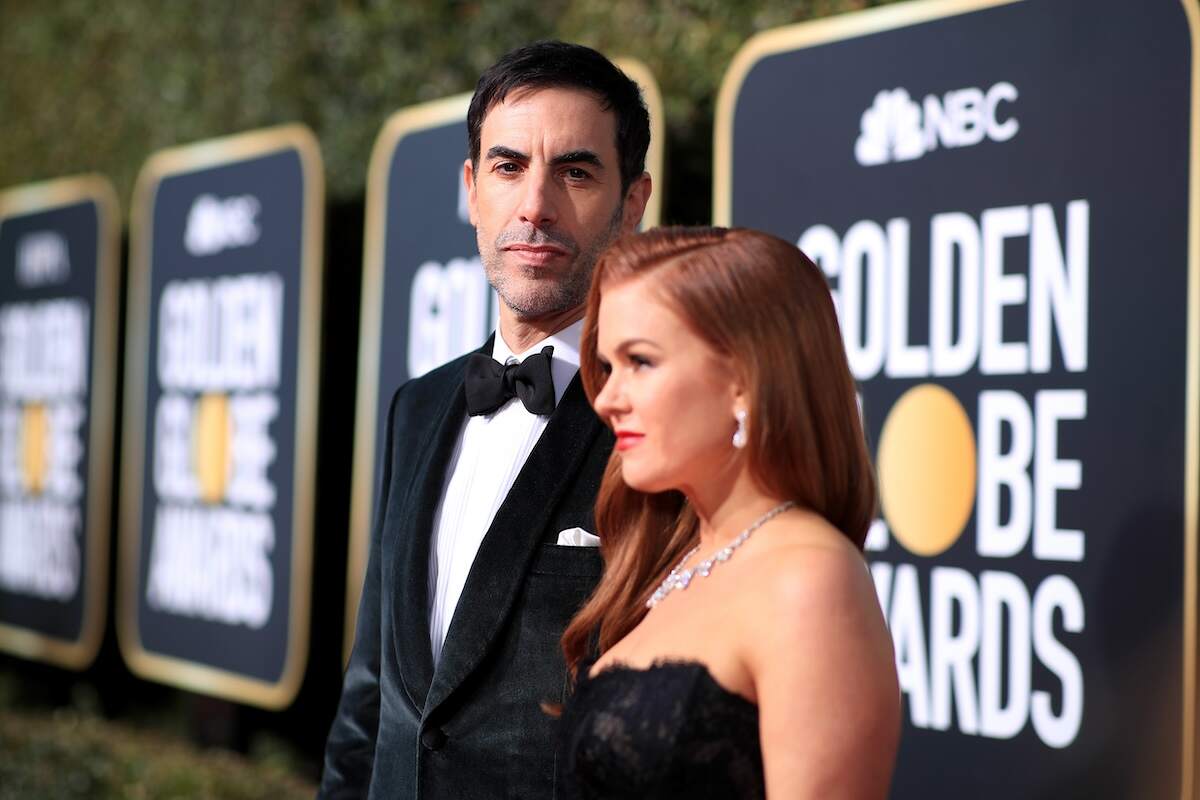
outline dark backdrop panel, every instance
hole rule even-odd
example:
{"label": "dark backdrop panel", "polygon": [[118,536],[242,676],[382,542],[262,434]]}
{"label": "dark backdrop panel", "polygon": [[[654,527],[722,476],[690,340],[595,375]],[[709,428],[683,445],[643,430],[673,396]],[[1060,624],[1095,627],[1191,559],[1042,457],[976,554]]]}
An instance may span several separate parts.
{"label": "dark backdrop panel", "polygon": [[[1192,37],[1182,4],[1168,0],[1137,5],[1086,0],[1030,0],[974,11],[964,2],[947,16],[866,32],[870,15],[842,17],[843,27],[818,40],[802,34],[761,54],[740,83],[733,115],[717,122],[733,135],[729,194],[732,224],[761,228],[807,247],[844,303],[848,274],[883,283],[875,316],[865,296],[850,317],[872,321],[843,331],[859,347],[874,334],[882,338],[884,358],[857,361],[867,435],[875,451],[898,400],[916,386],[932,383],[949,391],[969,418],[976,445],[975,462],[983,464],[981,405],[992,392],[1015,392],[1036,426],[1037,394],[1063,390],[1083,399],[1084,411],[1053,422],[1044,414],[1025,474],[1033,487],[1052,458],[1077,464],[1081,481],[1054,490],[1054,527],[1082,531],[1083,558],[1038,557],[1032,536],[1014,555],[988,555],[978,539],[976,499],[962,534],[943,552],[920,556],[880,525],[870,556],[904,670],[951,704],[946,730],[913,707],[924,703],[905,687],[905,727],[894,787],[895,797],[1177,796],[1183,753],[1183,632],[1196,613],[1183,605],[1186,539],[1185,466],[1194,455],[1196,431],[1186,428],[1188,340],[1188,289],[1198,267],[1189,260],[1188,180],[1196,145],[1190,138]],[[999,305],[1000,281],[1015,277],[1025,288],[999,309],[1000,341],[1022,348],[1031,342],[1032,250],[1083,260],[1084,274],[1071,283],[1087,299],[1081,314],[1052,303],[1049,367],[990,368],[977,357],[954,375],[889,362],[886,354],[903,346],[930,349],[932,291],[960,295],[964,254],[955,250],[952,286],[931,285],[933,218],[951,211],[969,216],[982,254],[970,264],[983,276],[989,235],[999,264],[969,300],[978,309]],[[1050,636],[1066,654],[1056,663],[1050,646],[1033,644],[1029,668],[1008,666],[1032,642],[1015,640],[1013,610],[980,622],[979,638],[1003,642],[997,651],[971,652],[972,698],[954,688],[952,673],[933,665],[974,612],[955,601],[947,637],[933,641],[932,597],[947,590],[946,569],[964,570],[978,603],[987,571],[1015,576],[1031,601],[1051,575],[1065,578],[1082,599],[1082,624],[1066,623],[1065,601],[1050,608]],[[985,734],[976,713],[986,657],[999,664],[1002,706],[1012,707],[1014,687],[1049,697],[1051,716],[1061,716],[1071,661],[1081,672],[1082,717],[1063,725],[1060,741],[1027,712],[1015,734]],[[901,567],[916,571],[921,657],[913,661],[911,625],[898,622]],[[940,109],[992,94],[995,114],[964,111],[959,126],[929,135],[931,95]],[[1057,240],[1026,229],[999,240],[997,220],[1043,216],[1049,207]],[[855,224],[875,228],[884,246],[875,257],[847,244]],[[955,302],[952,331],[957,342],[974,318]],[[997,522],[1012,520],[1013,489],[1002,487]],[[1063,335],[1085,341],[1086,359],[1067,358]],[[881,466],[885,524],[889,524],[888,491],[898,476]],[[1008,424],[999,427],[999,454],[1011,452],[1015,432]],[[935,441],[945,431],[945,420],[928,420],[922,434]],[[1033,498],[1035,519],[1048,494]]]}
{"label": "dark backdrop panel", "polygon": [[[8,422],[2,435],[5,469],[10,475],[3,489],[0,537],[6,542],[0,555],[11,578],[0,582],[0,646],[18,654],[76,668],[85,668],[94,656],[103,628],[109,538],[107,448],[98,442],[111,440],[112,419],[92,419],[96,413],[111,415],[114,365],[116,210],[112,189],[102,177],[86,176],[15,189],[0,198],[0,314],[19,313],[28,324],[5,327],[0,355],[8,371],[34,370],[40,377],[51,377],[46,368],[59,370],[58,379],[79,382],[67,393],[11,376],[0,391]],[[30,413],[45,409],[49,423],[40,440],[41,469],[25,460],[32,436]],[[78,326],[46,325],[63,303],[69,303]],[[70,475],[74,490],[48,478],[52,474]],[[69,524],[61,526],[43,513],[49,510]],[[70,363],[79,371],[75,376],[60,374]]]}
{"label": "dark backdrop panel", "polygon": [[[137,541],[124,555],[135,560],[124,573],[132,618],[127,622],[137,641],[123,643],[132,668],[145,676],[272,708],[288,702],[298,688],[306,657],[312,533],[315,420],[305,418],[315,403],[319,283],[313,277],[319,266],[321,179],[315,144],[303,128],[283,128],[231,138],[215,149],[185,148],[151,160],[142,179],[147,204],[135,220],[134,239],[151,243],[134,279],[146,305],[130,312],[145,321],[145,338],[135,343],[145,384],[130,391],[141,402],[143,436],[137,456],[141,471],[129,470],[138,518],[123,521],[124,533]],[[165,350],[165,298],[183,291],[199,293],[189,306],[187,337]],[[278,365],[249,383],[238,379],[237,361],[249,362],[253,351]],[[170,402],[187,409],[190,436],[166,427],[164,410]],[[169,371],[192,361],[206,368],[206,377],[170,385]],[[176,455],[177,470],[188,474],[171,485],[160,481],[160,468],[185,446],[186,464]],[[258,423],[242,422],[236,408],[249,402],[274,406]],[[233,491],[246,474],[261,474],[267,488],[257,496]],[[205,463],[227,464],[216,483],[205,481]],[[207,347],[187,349],[192,339],[203,340]],[[240,280],[240,295],[228,288]]]}

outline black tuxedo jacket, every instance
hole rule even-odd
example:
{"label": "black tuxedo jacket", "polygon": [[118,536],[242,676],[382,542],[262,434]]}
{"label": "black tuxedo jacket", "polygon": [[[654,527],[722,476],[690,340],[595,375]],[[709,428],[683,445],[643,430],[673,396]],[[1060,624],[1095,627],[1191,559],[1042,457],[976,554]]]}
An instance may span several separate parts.
{"label": "black tuxedo jacket", "polygon": [[328,738],[320,797],[409,798],[459,800],[494,798],[553,798],[557,792],[555,722],[539,704],[564,701],[567,683],[559,641],[563,629],[594,587],[602,567],[597,548],[556,545],[558,531],[577,526],[593,531],[593,503],[614,440],[589,407],[576,374],[482,541],[455,612],[436,672],[432,665],[429,624],[428,570],[432,526],[452,452],[466,416],[463,357],[403,385],[394,395],[389,413],[380,493],[359,610],[355,643],[345,675],[340,705]]}

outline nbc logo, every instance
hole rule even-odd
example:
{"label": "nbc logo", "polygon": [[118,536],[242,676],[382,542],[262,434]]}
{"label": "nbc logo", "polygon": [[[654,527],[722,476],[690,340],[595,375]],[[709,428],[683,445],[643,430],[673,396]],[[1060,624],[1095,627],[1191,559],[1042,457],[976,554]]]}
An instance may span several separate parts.
{"label": "nbc logo", "polygon": [[999,82],[987,90],[971,87],[951,91],[939,97],[930,93],[919,105],[904,88],[880,91],[869,108],[862,112],[860,134],[855,144],[855,158],[861,166],[870,166],[915,159],[940,147],[957,148],[980,144],[985,138],[1002,143],[1016,136],[1020,126],[1017,119],[1010,115],[1001,120],[1002,110],[998,107],[1003,103],[1014,103],[1018,97],[1017,89],[1009,82]]}
{"label": "nbc logo", "polygon": [[64,236],[57,231],[37,231],[21,237],[17,244],[17,263],[16,276],[18,284],[25,287],[33,287],[66,281],[70,275],[70,261],[68,244]]}
{"label": "nbc logo", "polygon": [[229,197],[222,200],[212,195],[206,194],[196,198],[189,212],[184,239],[186,249],[192,256],[206,256],[218,253],[225,249],[252,245],[259,240],[260,228],[257,217],[261,209],[260,201],[252,195]]}

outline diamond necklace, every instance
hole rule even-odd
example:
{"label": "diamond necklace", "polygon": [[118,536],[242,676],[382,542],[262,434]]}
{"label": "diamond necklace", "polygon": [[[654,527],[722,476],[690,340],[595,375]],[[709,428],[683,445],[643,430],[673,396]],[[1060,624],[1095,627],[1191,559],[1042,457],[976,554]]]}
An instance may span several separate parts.
{"label": "diamond necklace", "polygon": [[753,522],[726,546],[719,550],[711,557],[690,570],[682,570],[683,565],[701,548],[699,544],[692,548],[666,577],[645,604],[648,609],[654,607],[675,589],[687,589],[694,577],[708,577],[713,567],[718,563],[727,561],[740,546],[760,527],[779,514],[795,506],[794,501],[787,501],[774,507]]}

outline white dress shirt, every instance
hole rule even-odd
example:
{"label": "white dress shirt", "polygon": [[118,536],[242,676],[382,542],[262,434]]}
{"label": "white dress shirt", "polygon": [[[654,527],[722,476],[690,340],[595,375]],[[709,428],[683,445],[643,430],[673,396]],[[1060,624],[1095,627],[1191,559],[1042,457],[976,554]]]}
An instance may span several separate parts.
{"label": "white dress shirt", "polygon": [[[429,567],[430,629],[433,664],[437,665],[459,599],[480,544],[529,455],[547,425],[549,417],[529,413],[519,399],[513,398],[491,415],[467,416],[450,460],[443,492],[434,518]],[[497,329],[494,339],[493,358],[500,363],[518,362],[552,344],[554,348],[551,365],[556,407],[579,367],[579,344],[583,324],[581,320],[518,354],[514,354]]]}

